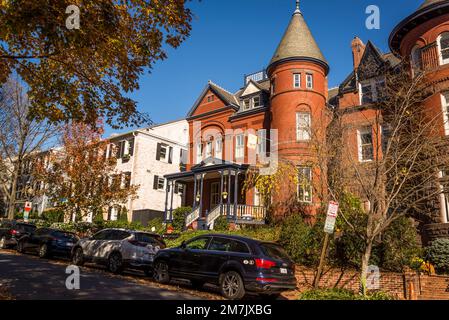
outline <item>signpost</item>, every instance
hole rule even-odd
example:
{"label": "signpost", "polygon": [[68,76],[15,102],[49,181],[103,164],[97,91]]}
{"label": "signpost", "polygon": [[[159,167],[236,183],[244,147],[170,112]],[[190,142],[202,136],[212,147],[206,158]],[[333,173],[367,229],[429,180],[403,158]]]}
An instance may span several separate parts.
{"label": "signpost", "polygon": [[29,214],[32,209],[32,202],[25,202],[24,211],[24,221],[27,222],[28,222],[29,218]]}
{"label": "signpost", "polygon": [[321,254],[320,261],[317,273],[315,278],[314,285],[315,288],[318,288],[321,275],[323,269],[326,256],[327,250],[329,243],[329,236],[334,233],[336,220],[338,214],[339,204],[336,202],[331,201],[328,206],[327,216],[324,228],[325,233],[325,237],[323,246]]}

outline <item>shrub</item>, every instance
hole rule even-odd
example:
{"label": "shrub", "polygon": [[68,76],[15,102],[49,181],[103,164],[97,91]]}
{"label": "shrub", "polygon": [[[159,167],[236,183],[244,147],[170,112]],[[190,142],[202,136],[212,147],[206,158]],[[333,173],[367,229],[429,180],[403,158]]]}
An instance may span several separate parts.
{"label": "shrub", "polygon": [[221,216],[217,218],[214,223],[214,230],[219,231],[228,231],[229,229],[229,224],[226,216]]}
{"label": "shrub", "polygon": [[426,256],[431,263],[435,266],[436,270],[440,273],[449,273],[449,239],[439,239],[432,242],[431,246],[426,249]]}
{"label": "shrub", "polygon": [[162,234],[165,232],[165,226],[164,222],[162,218],[155,218],[157,219],[153,219],[148,222],[148,226],[144,229],[149,232],[153,232],[152,230],[153,226],[155,229],[155,233]]}
{"label": "shrub", "polygon": [[182,207],[175,209],[173,212],[173,223],[172,225],[176,233],[177,232],[182,232],[185,228],[185,218],[191,213],[193,209],[190,207]]}
{"label": "shrub", "polygon": [[394,298],[388,294],[383,292],[377,292],[369,293],[366,297],[346,289],[334,288],[332,289],[324,289],[312,290],[306,291],[300,294],[299,299],[302,300],[364,300],[394,300]]}
{"label": "shrub", "polygon": [[64,222],[64,213],[62,210],[58,209],[51,209],[44,211],[42,215],[42,219],[50,223],[60,223]]}

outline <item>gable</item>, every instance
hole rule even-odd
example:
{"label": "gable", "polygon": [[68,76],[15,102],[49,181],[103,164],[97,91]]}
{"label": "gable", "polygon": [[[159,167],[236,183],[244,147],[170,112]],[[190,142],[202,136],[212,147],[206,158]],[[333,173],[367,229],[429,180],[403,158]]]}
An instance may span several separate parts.
{"label": "gable", "polygon": [[359,66],[357,72],[358,78],[361,80],[368,79],[377,76],[381,73],[383,69],[386,64],[381,52],[369,41],[367,44]]}
{"label": "gable", "polygon": [[243,92],[242,91],[241,97],[247,96],[250,95],[257,93],[261,91],[254,83],[250,81],[247,85]]}

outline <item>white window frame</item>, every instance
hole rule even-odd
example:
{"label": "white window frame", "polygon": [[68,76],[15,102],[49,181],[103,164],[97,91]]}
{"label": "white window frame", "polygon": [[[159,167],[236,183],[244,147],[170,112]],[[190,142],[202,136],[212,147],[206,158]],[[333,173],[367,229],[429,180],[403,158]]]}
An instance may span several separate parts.
{"label": "white window frame", "polygon": [[212,141],[208,141],[206,144],[206,153],[205,157],[208,158],[212,157],[213,153],[213,143]]}
{"label": "white window frame", "polygon": [[[441,223],[449,223],[449,194],[444,193],[444,186],[441,182],[440,185],[440,191],[441,189],[440,198],[440,203]],[[447,175],[444,171],[440,171],[438,175],[439,180],[447,177]]]}
{"label": "white window frame", "polygon": [[301,73],[294,73],[293,76],[293,88],[301,88]]}
{"label": "white window frame", "polygon": [[[311,139],[311,125],[312,127],[311,113],[309,112],[297,112],[296,115],[296,137],[297,141],[310,141]],[[303,116],[305,121],[301,121]]]}
{"label": "white window frame", "polygon": [[157,190],[164,190],[165,188],[165,179],[162,177],[158,177],[157,186]]}
{"label": "white window frame", "polygon": [[[252,108],[257,108],[262,106],[262,100],[260,95],[257,95],[253,97],[252,100]],[[256,99],[258,99],[258,105],[256,105]]]}
{"label": "white window frame", "polygon": [[201,143],[197,143],[196,148],[196,163],[199,164],[202,162],[203,158],[203,144]]}
{"label": "white window frame", "polygon": [[[159,155],[160,157],[160,161],[164,162],[168,162],[169,156],[169,154],[170,150],[168,145],[160,144],[160,151]],[[163,156],[162,150],[164,149],[165,151],[165,155]]]}
{"label": "white window frame", "polygon": [[447,136],[449,136],[449,91],[441,93],[441,102],[443,115],[445,134]]}
{"label": "white window frame", "polygon": [[220,139],[216,139],[215,142],[215,158],[220,159],[222,159],[223,143],[224,142]]}
{"label": "white window frame", "polygon": [[[442,65],[449,64],[449,58],[444,59],[443,56],[443,49],[441,45],[441,42],[443,35],[447,34],[448,38],[449,36],[449,32],[443,32],[442,35],[441,33],[437,39],[438,49],[439,59],[440,65]],[[445,49],[449,51],[449,47]]]}
{"label": "white window frame", "polygon": [[244,111],[249,110],[252,108],[251,104],[251,100],[250,98],[246,98],[244,99],[243,100],[243,109]]}
{"label": "white window frame", "polygon": [[[313,202],[313,169],[310,167],[299,167],[298,169],[299,175],[298,179],[299,179],[298,183],[297,192],[298,201],[302,203],[309,203],[309,204]],[[305,176],[308,181],[307,185],[302,184],[301,178]]]}
{"label": "white window frame", "polygon": [[243,159],[245,156],[245,138],[244,134],[239,134],[235,136],[235,158],[238,159]]}
{"label": "white window frame", "polygon": [[266,155],[267,147],[267,131],[264,129],[260,129],[262,130],[258,130],[257,135],[257,154],[265,156]]}
{"label": "white window frame", "polygon": [[[372,126],[367,126],[357,130],[358,150],[358,154],[359,162],[363,163],[370,162],[374,161],[374,152],[373,135],[373,131]],[[367,134],[369,133],[371,135],[371,139],[372,157],[369,159],[364,159],[364,157],[363,148],[369,144],[363,144],[362,137],[362,135]]]}
{"label": "white window frame", "polygon": [[262,203],[259,190],[258,191],[257,187],[254,187],[253,192],[254,192],[254,196],[253,205],[257,207],[257,206],[261,206],[262,204]]}
{"label": "white window frame", "polygon": [[[379,84],[381,84],[385,85],[385,79],[381,77],[376,77],[378,78],[374,78],[359,82],[359,93],[360,105],[362,105],[376,102],[378,101],[380,97],[380,93],[378,92]],[[371,88],[371,102],[364,103],[363,100],[363,88],[370,86]]]}
{"label": "white window frame", "polygon": [[311,73],[307,73],[306,76],[306,88],[309,89],[313,89],[314,85],[314,75]]}

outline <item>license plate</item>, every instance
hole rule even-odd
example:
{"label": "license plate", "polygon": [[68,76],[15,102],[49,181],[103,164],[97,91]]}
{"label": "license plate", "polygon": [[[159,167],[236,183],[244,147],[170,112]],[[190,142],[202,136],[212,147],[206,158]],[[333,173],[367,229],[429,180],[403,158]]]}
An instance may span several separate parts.
{"label": "license plate", "polygon": [[288,274],[288,270],[284,268],[280,268],[281,275],[282,274]]}

